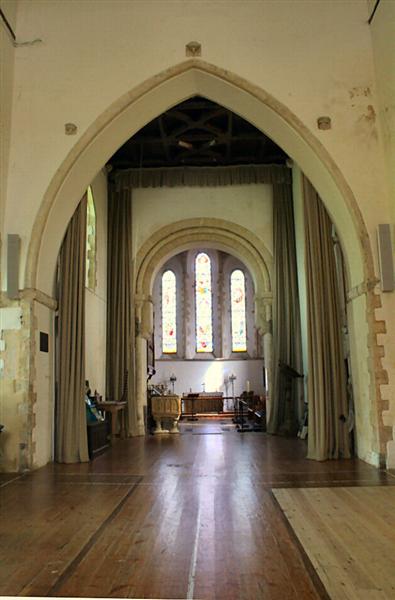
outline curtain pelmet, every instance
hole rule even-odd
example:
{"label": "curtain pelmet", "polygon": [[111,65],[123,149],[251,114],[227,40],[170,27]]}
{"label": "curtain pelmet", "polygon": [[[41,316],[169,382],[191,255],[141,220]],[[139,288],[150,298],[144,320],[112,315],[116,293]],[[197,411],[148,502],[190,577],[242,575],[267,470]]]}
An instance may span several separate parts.
{"label": "curtain pelmet", "polygon": [[236,185],[260,184],[291,184],[291,170],[281,165],[237,165],[239,166],[213,167],[184,167],[129,169],[117,172],[113,179],[115,191],[130,190],[138,188],[177,187],[181,186],[198,187],[210,187]]}

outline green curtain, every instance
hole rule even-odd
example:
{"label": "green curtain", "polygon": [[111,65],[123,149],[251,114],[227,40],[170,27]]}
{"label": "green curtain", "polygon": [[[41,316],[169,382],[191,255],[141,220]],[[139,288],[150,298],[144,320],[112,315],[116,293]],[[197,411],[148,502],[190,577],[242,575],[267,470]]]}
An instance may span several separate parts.
{"label": "green curtain", "polygon": [[58,391],[56,409],[55,457],[58,462],[71,463],[88,461],[86,411],[84,398],[85,394],[85,299],[86,239],[86,195],[81,201],[68,226],[60,251],[58,277],[58,324]]}
{"label": "green curtain", "polygon": [[350,438],[347,425],[348,407],[346,384],[346,376],[341,333],[341,308],[334,248],[332,237],[332,223],[321,200],[310,182],[304,177],[304,202],[308,327],[308,349],[309,373],[307,382],[309,407],[308,436],[308,458],[319,460],[334,459],[350,456]]}
{"label": "green curtain", "polygon": [[127,421],[128,435],[137,435],[137,413],[132,391],[133,379],[133,349],[132,345],[134,324],[133,319],[134,313],[132,299],[132,193],[131,189],[115,189],[110,187],[108,210],[108,256],[107,335],[107,372],[106,376],[107,398],[118,401],[122,398],[126,375],[128,380],[127,391]]}
{"label": "green curtain", "polygon": [[299,299],[297,273],[295,233],[292,190],[292,186],[288,184],[273,184],[273,225],[274,265],[273,288],[273,380],[271,409],[268,426],[268,432],[276,434],[295,435],[298,429],[303,409],[303,388],[298,379],[294,380],[290,399],[286,399],[284,381],[279,365],[280,361],[301,374],[302,368],[301,333]]}

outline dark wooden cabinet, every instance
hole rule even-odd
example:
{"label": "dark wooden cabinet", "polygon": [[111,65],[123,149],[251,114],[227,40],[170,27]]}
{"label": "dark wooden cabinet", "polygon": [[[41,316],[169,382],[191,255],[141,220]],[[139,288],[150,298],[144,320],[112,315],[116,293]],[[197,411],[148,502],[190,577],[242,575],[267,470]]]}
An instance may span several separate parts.
{"label": "dark wooden cabinet", "polygon": [[111,444],[110,427],[109,421],[103,421],[91,422],[87,424],[88,450],[90,460],[94,459],[97,456],[105,451],[109,448]]}

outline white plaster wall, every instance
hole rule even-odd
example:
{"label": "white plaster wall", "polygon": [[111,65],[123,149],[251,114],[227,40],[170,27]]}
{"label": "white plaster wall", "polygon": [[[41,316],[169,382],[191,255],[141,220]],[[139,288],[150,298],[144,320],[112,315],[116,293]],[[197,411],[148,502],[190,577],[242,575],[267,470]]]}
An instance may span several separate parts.
{"label": "white plaster wall", "polygon": [[[4,223],[5,207],[7,192],[11,130],[12,106],[12,99],[14,72],[14,62],[15,50],[13,46],[11,34],[7,30],[2,22],[0,28],[0,54],[1,58],[0,77],[0,128],[1,132],[0,139],[0,171],[1,175],[0,182],[0,224]],[[9,22],[11,27],[15,29],[16,20],[17,4],[16,0],[0,0],[0,7]],[[0,231],[0,244],[5,241],[4,232]],[[14,233],[12,230],[7,233]],[[0,274],[2,269],[0,264]]]}
{"label": "white plaster wall", "polygon": [[[246,388],[247,379],[250,383],[250,389],[259,395],[264,394],[263,377],[263,359],[247,360],[216,360],[183,361],[183,360],[173,361],[163,360],[157,361],[155,365],[156,373],[149,382],[154,383],[167,383],[171,390],[169,378],[173,373],[177,378],[175,385],[175,393],[180,394],[192,392],[202,392],[204,383],[206,392],[220,391],[226,395],[226,389],[223,378],[228,378],[232,374],[236,375],[235,388],[235,395],[240,395]],[[228,395],[232,396],[230,383],[227,390]]]}
{"label": "white plaster wall", "polygon": [[96,287],[93,291],[85,287],[85,318],[86,336],[85,359],[85,378],[89,380],[92,393],[96,389],[101,395],[105,396],[106,358],[107,280],[107,177],[102,170],[95,178],[91,185],[95,204],[97,232],[96,239]]}
{"label": "white plaster wall", "polygon": [[384,142],[387,173],[387,178],[392,198],[393,213],[392,222],[395,223],[395,34],[395,2],[391,0],[381,0],[374,15],[370,29],[372,40],[373,53],[377,88],[378,92],[378,114]]}
{"label": "white plaster wall", "polygon": [[[16,56],[13,115],[13,142],[10,165],[9,208],[5,215],[5,229],[19,231],[24,241],[22,271],[32,223],[49,182],[74,144],[93,121],[121,96],[150,77],[185,59],[185,41],[198,37],[202,44],[204,60],[240,75],[269,92],[293,111],[305,126],[311,130],[328,150],[344,174],[361,207],[372,237],[377,223],[388,217],[388,196],[385,184],[383,150],[378,137],[375,114],[377,110],[370,34],[367,26],[368,8],[365,2],[358,0],[319,1],[235,1],[228,3],[219,0],[207,3],[190,0],[186,11],[184,1],[130,1],[112,0],[64,2],[60,0],[21,0],[16,31],[21,38],[42,37],[42,45],[18,48]],[[331,132],[316,130],[316,118],[323,114],[331,116],[333,124]],[[64,122],[76,122],[79,129],[77,136],[64,136]],[[82,192],[94,174],[87,169],[85,182],[80,182]],[[29,196],[24,193],[27,179],[29,183]],[[125,130],[125,139],[132,133]],[[30,141],[26,144],[26,130]]]}
{"label": "white plaster wall", "polygon": [[264,242],[267,249],[272,253],[273,244],[272,237],[272,186],[261,184],[220,187],[158,188],[137,189],[133,191],[133,233],[134,255],[146,240],[156,231],[166,225],[189,218],[209,217],[213,218],[224,219],[245,227],[251,231]]}

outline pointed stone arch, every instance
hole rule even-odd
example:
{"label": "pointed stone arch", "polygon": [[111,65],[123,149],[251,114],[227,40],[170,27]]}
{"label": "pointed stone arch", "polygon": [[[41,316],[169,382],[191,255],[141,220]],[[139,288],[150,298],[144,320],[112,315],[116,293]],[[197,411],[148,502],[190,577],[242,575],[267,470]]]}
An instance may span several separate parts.
{"label": "pointed stone arch", "polygon": [[53,178],[44,196],[40,210],[35,220],[27,254],[25,273],[25,287],[38,289],[51,295],[57,254],[68,223],[82,194],[93,178],[115,151],[129,138],[148,122],[172,106],[194,95],[204,96],[228,108],[256,126],[283,148],[298,164],[320,194],[337,229],[344,248],[350,280],[352,286],[374,278],[373,260],[368,234],[355,198],[343,175],[326,149],[305,125],[287,107],[265,91],[235,74],[198,59],[190,59],[172,67],[142,83],[112,104],[88,129],[71,150]]}
{"label": "pointed stone arch", "polygon": [[[350,288],[350,299],[357,298],[354,322],[353,361],[360,380],[361,406],[364,413],[364,427],[369,429],[369,442],[360,455],[371,463],[384,456],[388,433],[383,428],[380,387],[381,354],[377,343],[374,317],[377,301],[373,291],[375,280],[373,256],[369,236],[356,200],[344,176],[330,154],[306,125],[282,103],[261,88],[231,72],[195,58],[175,65],[142,83],[116,101],[96,119],[73,147],[50,182],[34,222],[25,260],[25,288],[32,288],[51,296],[53,292],[56,261],[62,238],[79,199],[93,178],[115,151],[145,124],[172,106],[194,95],[204,96],[235,112],[269,136],[291,156],[310,180],[322,199],[336,227],[344,252]],[[369,350],[360,343],[362,339],[369,340]]]}

